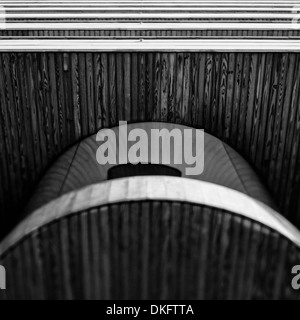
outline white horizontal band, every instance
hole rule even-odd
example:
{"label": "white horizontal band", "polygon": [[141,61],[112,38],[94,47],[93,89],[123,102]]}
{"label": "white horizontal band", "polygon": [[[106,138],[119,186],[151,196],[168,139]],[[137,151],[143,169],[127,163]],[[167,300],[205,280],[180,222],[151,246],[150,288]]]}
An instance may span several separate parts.
{"label": "white horizontal band", "polygon": [[[298,3],[300,0],[288,0],[290,1],[282,0],[261,0],[263,1],[255,0],[213,0],[188,0],[185,2],[204,3],[235,3],[239,4],[248,3],[266,3],[270,4],[277,3],[285,4],[292,3]],[[107,3],[107,0],[51,0],[37,0],[6,0],[2,2],[5,3],[59,3]],[[126,0],[111,0],[110,3],[126,3],[131,2],[129,3],[153,2],[170,3],[174,3],[178,2],[182,3],[182,0]]]}
{"label": "white horizontal band", "polygon": [[66,52],[72,51],[77,52],[142,52],[205,52],[209,51],[214,52],[300,52],[300,40],[279,40],[235,39],[219,39],[215,40],[207,39],[183,40],[153,39],[137,40],[139,39],[121,40],[115,40],[81,39],[55,39],[47,40],[43,39],[11,40],[1,40],[0,42],[0,52],[57,52],[61,51]]}
{"label": "white horizontal band", "polygon": [[63,13],[55,12],[51,13],[47,12],[41,13],[24,13],[22,12],[18,13],[11,13],[7,12],[5,16],[7,20],[8,19],[80,19],[128,19],[138,19],[142,18],[147,19],[207,19],[275,19],[291,19],[291,20],[295,17],[295,13],[290,12],[288,13],[249,13],[245,12],[237,13],[204,13],[184,12],[183,13],[181,9],[179,13],[172,13],[154,12],[150,13],[144,12],[134,13],[122,13],[118,11],[116,13],[106,12],[101,13],[97,12],[93,13]]}
{"label": "white horizontal band", "polygon": [[[105,23],[94,23],[90,22],[78,23],[64,23],[60,22],[56,23],[42,22],[44,23],[20,22],[7,22],[5,26],[5,30],[295,30],[295,25],[288,23],[215,23],[198,23],[188,22],[172,23],[168,22],[150,23],[149,22],[143,23],[113,23],[109,22]],[[300,23],[299,28],[300,30]]]}
{"label": "white horizontal band", "polygon": [[112,6],[108,3],[107,5],[99,6],[100,7],[95,6],[91,7],[87,6],[77,7],[73,6],[65,7],[63,6],[59,7],[55,6],[45,7],[37,5],[29,8],[23,7],[13,7],[5,6],[8,12],[21,12],[28,11],[32,12],[37,11],[43,11],[47,12],[52,11],[58,12],[63,11],[78,11],[82,12],[87,11],[97,11],[101,12],[110,11],[116,11],[120,12],[125,11],[157,11],[161,12],[168,11],[178,11],[180,12],[185,11],[194,12],[211,11],[218,12],[235,11],[248,12],[246,11],[255,12],[266,11],[270,12],[275,11],[292,12],[293,6],[284,7],[280,8],[276,7],[260,7],[254,8],[250,6],[246,7],[224,6],[225,7],[217,6],[203,6],[199,7],[192,5],[175,5],[163,6],[158,4],[145,6]]}

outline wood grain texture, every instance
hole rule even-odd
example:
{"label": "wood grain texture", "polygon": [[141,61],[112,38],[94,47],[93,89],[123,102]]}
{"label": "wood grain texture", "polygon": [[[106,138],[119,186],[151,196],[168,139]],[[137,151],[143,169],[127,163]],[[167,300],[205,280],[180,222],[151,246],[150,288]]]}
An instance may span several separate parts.
{"label": "wood grain texture", "polygon": [[77,213],[43,226],[21,241],[0,258],[1,264],[7,267],[10,285],[5,292],[1,290],[0,299],[165,299],[299,299],[297,292],[292,290],[290,283],[290,269],[299,259],[300,253],[298,248],[275,232],[260,224],[232,214],[228,212],[209,207],[177,202],[146,201],[109,205]]}
{"label": "wood grain texture", "polygon": [[246,158],[265,182],[284,214],[299,227],[300,223],[299,191],[300,185],[300,147],[299,71],[300,65],[299,54],[291,53],[159,53],[88,53],[0,53],[0,128],[1,142],[0,169],[1,232],[2,236],[21,216],[21,210],[29,199],[30,193],[45,171],[61,153],[80,139],[95,133],[99,129],[116,125],[119,120],[138,121],[167,121],[201,128],[226,142]]}
{"label": "wood grain texture", "polygon": [[[129,175],[125,168],[121,168],[117,169],[115,165],[99,165],[95,156],[100,145],[96,140],[96,136],[92,135],[79,143],[63,154],[47,172],[36,188],[34,193],[27,205],[24,212],[30,213],[60,196],[69,192],[109,179],[109,172],[115,169],[121,174]],[[206,133],[204,135],[204,169],[201,175],[187,176],[185,162],[181,165],[175,164],[172,158],[168,166],[179,172],[181,176],[212,183],[236,190],[262,202],[276,210],[278,209],[260,179],[247,162],[236,152],[226,144],[218,139]],[[170,132],[175,129],[183,133],[184,130],[191,128],[177,124],[172,124],[165,122],[150,122],[144,123],[138,122],[127,126],[128,132],[135,129],[143,129],[150,138],[152,129],[161,130],[166,129]],[[117,138],[119,136],[118,127],[112,128]],[[195,134],[191,142],[191,146],[196,146]],[[158,152],[162,153],[162,147],[160,147]],[[148,151],[150,156],[151,152],[150,146]],[[167,175],[169,175],[167,170],[163,171]]]}

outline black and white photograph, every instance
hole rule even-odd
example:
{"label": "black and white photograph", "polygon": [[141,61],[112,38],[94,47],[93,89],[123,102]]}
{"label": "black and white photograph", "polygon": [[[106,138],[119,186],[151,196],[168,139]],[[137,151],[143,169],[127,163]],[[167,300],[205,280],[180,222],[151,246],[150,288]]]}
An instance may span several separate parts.
{"label": "black and white photograph", "polygon": [[96,300],[100,302],[99,317],[153,318],[167,316],[200,318],[200,300],[300,300],[300,0],[0,0],[0,300]]}

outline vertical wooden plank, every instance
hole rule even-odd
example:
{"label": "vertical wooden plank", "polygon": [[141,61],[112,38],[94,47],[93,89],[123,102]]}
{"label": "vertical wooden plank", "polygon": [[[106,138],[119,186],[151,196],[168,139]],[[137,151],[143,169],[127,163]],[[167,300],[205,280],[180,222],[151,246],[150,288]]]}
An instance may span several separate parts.
{"label": "vertical wooden plank", "polygon": [[149,283],[151,284],[149,287],[149,293],[148,300],[156,297],[160,298],[162,293],[158,290],[160,286],[160,281],[159,274],[160,266],[159,262],[161,255],[161,247],[160,243],[161,235],[160,229],[161,229],[160,223],[161,219],[161,210],[160,203],[156,202],[152,202],[150,209],[151,213],[150,218],[150,242],[154,244],[150,246],[150,261],[153,261],[149,266]]}
{"label": "vertical wooden plank", "polygon": [[250,237],[251,226],[251,222],[246,220],[242,220],[242,224],[241,228],[244,230],[240,236],[239,245],[239,259],[237,268],[239,271],[236,278],[236,284],[234,296],[234,299],[244,299],[244,295],[245,291],[244,282],[247,277],[247,260],[248,252]]}
{"label": "vertical wooden plank", "polygon": [[259,168],[262,168],[263,162],[263,158],[265,142],[268,115],[269,95],[271,86],[272,76],[273,54],[266,54],[266,60],[265,73],[263,83],[263,90],[261,94],[261,117],[259,123],[259,127],[257,140],[256,155],[256,163]]}
{"label": "vertical wooden plank", "polygon": [[87,103],[88,125],[88,133],[89,135],[94,134],[96,130],[95,127],[95,98],[94,93],[95,95],[94,87],[95,89],[94,83],[95,79],[94,78],[94,74],[93,67],[94,69],[93,58],[93,54],[91,53],[86,53],[86,86],[87,92],[86,90],[87,98]]}
{"label": "vertical wooden plank", "polygon": [[75,108],[73,104],[73,95],[72,90],[73,92],[72,83],[72,67],[71,54],[69,53],[64,53],[63,56],[63,85],[64,99],[66,107],[66,112],[65,110],[66,118],[68,143],[71,143],[75,138],[76,137],[75,132],[75,125],[74,116]]}
{"label": "vertical wooden plank", "polygon": [[[222,138],[227,136],[226,135],[226,130],[225,132],[226,126],[226,112],[227,90],[227,80],[228,76],[229,60],[229,56],[226,52],[220,55],[222,60],[221,65],[221,75],[220,73],[221,79],[220,88],[219,103],[218,124],[218,137]],[[211,115],[209,115],[210,126],[211,124]]]}
{"label": "vertical wooden plank", "polygon": [[[232,218],[231,226],[230,231],[231,238],[230,253],[227,258],[230,262],[229,262],[231,266],[228,272],[232,273],[230,274],[235,274],[239,273],[239,269],[238,268],[240,257],[239,253],[240,239],[241,232],[242,218],[238,216]],[[237,277],[229,277],[229,280],[227,286],[227,299],[230,300],[234,299],[236,296],[236,289],[238,284],[238,280]]]}
{"label": "vertical wooden plank", "polygon": [[218,115],[221,111],[219,107],[220,86],[221,84],[221,56],[219,53],[215,53],[211,62],[212,63],[211,68],[212,89],[211,92],[211,131],[214,132],[218,132],[217,125],[218,127]]}
{"label": "vertical wooden plank", "polygon": [[159,107],[160,112],[159,119],[162,121],[167,121],[168,117],[168,103],[169,91],[170,75],[170,71],[169,54],[165,53],[162,53],[161,58],[161,84],[160,97],[161,95],[160,104],[160,109]]}
{"label": "vertical wooden plank", "polygon": [[224,129],[223,138],[225,142],[230,142],[230,138],[232,121],[232,113],[234,92],[235,80],[235,74],[234,70],[235,62],[235,54],[233,53],[229,53],[228,58],[227,80],[226,91],[227,92],[226,97],[226,106],[224,124]]}
{"label": "vertical wooden plank", "polygon": [[104,83],[105,87],[109,92],[109,100],[108,109],[110,114],[109,123],[112,126],[117,124],[118,115],[117,110],[117,96],[116,91],[117,85],[116,80],[117,82],[116,73],[116,56],[113,52],[108,55],[109,66],[108,67],[108,80],[109,88],[106,87],[108,86]]}
{"label": "vertical wooden plank", "polygon": [[232,104],[233,102],[232,115],[231,129],[230,138],[230,144],[234,146],[238,145],[237,144],[238,136],[237,137],[238,132],[240,115],[241,100],[243,73],[244,54],[242,53],[238,53],[236,58],[234,70],[235,75],[234,76],[235,80],[234,81],[234,86],[233,99]]}
{"label": "vertical wooden plank", "polygon": [[279,74],[279,85],[277,98],[275,118],[275,124],[274,122],[273,132],[272,145],[270,162],[268,174],[269,174],[269,180],[268,178],[269,185],[273,185],[277,178],[278,180],[278,175],[276,171],[276,164],[278,153],[278,148],[281,125],[283,110],[284,95],[285,87],[285,83],[287,75],[288,65],[288,54],[282,54],[281,56]]}
{"label": "vertical wooden plank", "polygon": [[[274,193],[279,194],[280,185],[283,181],[282,180],[282,168],[284,161],[284,156],[286,152],[288,124],[289,117],[292,110],[291,101],[293,86],[295,72],[296,68],[295,64],[296,60],[295,54],[289,54],[287,63],[286,67],[287,71],[286,77],[283,86],[284,86],[282,108],[282,114],[281,118],[280,123],[277,151],[277,157],[275,166],[276,178],[274,185],[273,183]],[[297,76],[299,77],[299,73]]]}
{"label": "vertical wooden plank", "polygon": [[152,121],[160,121],[160,117],[161,115],[160,111],[161,91],[161,73],[162,69],[161,60],[161,54],[159,53],[154,53],[153,65],[154,69],[154,74],[153,83],[154,93],[153,108]]}
{"label": "vertical wooden plank", "polygon": [[142,240],[141,249],[142,255],[141,278],[142,283],[141,284],[141,297],[143,300],[149,298],[149,291],[152,285],[150,281],[150,247],[151,249],[150,240],[150,226],[149,222],[150,214],[150,202],[145,202],[141,204],[142,211],[141,209],[141,228]]}
{"label": "vertical wooden plank", "polygon": [[[109,215],[109,228],[111,233],[110,237],[109,244],[111,252],[110,263],[111,272],[110,283],[109,287],[111,287],[111,294],[114,299],[120,299],[124,295],[125,295],[123,283],[122,282],[124,274],[123,275],[124,270],[118,268],[122,265],[122,254],[119,249],[120,245],[122,241],[122,234],[121,232],[122,228],[122,224],[119,224],[119,220],[121,217],[119,210],[119,206],[116,204],[109,206],[109,211],[107,212]],[[108,227],[103,224],[103,228]]]}
{"label": "vertical wooden plank", "polygon": [[[129,53],[124,53],[123,60],[123,71],[124,95],[124,99],[122,103],[122,107],[124,110],[124,120],[129,121],[131,121],[131,110],[132,104],[131,106],[132,99],[131,94],[131,87],[132,77],[134,72],[137,72],[137,70],[132,71],[131,66],[131,54]],[[137,93],[135,91],[135,98],[137,97]],[[134,62],[136,62],[136,53],[135,56]],[[137,118],[137,115],[135,115],[135,118]],[[134,77],[136,78],[136,74]]]}
{"label": "vertical wooden plank", "polygon": [[210,232],[211,210],[205,207],[200,209],[203,211],[198,213],[201,214],[200,227],[200,239],[199,262],[199,267],[197,283],[198,290],[197,295],[197,299],[203,299],[208,291],[209,283],[210,280],[207,275],[209,269],[211,248],[210,245],[211,236]]}
{"label": "vertical wooden plank", "polygon": [[142,284],[143,284],[142,273],[142,260],[143,258],[141,252],[142,242],[143,238],[141,230],[141,216],[143,204],[138,202],[132,203],[127,205],[129,213],[129,228],[128,233],[129,241],[129,245],[126,249],[127,253],[127,263],[129,267],[129,276],[128,291],[129,299],[136,299],[140,298],[143,291]]}
{"label": "vertical wooden plank", "polygon": [[218,253],[215,254],[218,256],[218,270],[216,278],[216,282],[218,285],[219,289],[216,293],[216,299],[223,300],[227,298],[228,294],[228,279],[232,273],[226,272],[226,258],[230,251],[230,240],[231,236],[230,232],[231,219],[231,215],[224,212],[217,214],[220,216],[222,229],[220,234],[218,246],[219,246]]}
{"label": "vertical wooden plank", "polygon": [[38,132],[40,136],[40,143],[39,147],[41,151],[41,164],[43,169],[45,168],[48,158],[48,154],[50,151],[50,139],[49,124],[48,115],[49,113],[48,102],[44,95],[45,85],[47,88],[47,80],[44,80],[45,66],[44,53],[34,53],[33,58],[33,75],[35,91],[35,95],[37,110],[37,124]]}
{"label": "vertical wooden plank", "polygon": [[62,142],[60,140],[61,135],[60,134],[61,127],[60,124],[60,111],[58,103],[58,95],[56,75],[55,60],[55,54],[53,53],[48,53],[48,58],[49,62],[48,66],[49,70],[49,89],[50,103],[51,117],[53,125],[53,154],[58,155],[61,150],[61,146]]}
{"label": "vertical wooden plank", "polygon": [[265,142],[264,155],[262,171],[265,173],[267,173],[269,167],[271,154],[272,142],[274,124],[276,104],[277,100],[278,84],[279,79],[278,68],[279,63],[280,59],[280,55],[276,53],[273,58],[273,66],[271,84],[271,88],[268,106],[268,117],[266,131]]}
{"label": "vertical wooden plank", "polygon": [[[264,261],[268,260],[265,253],[259,251],[259,247],[261,240],[261,226],[255,223],[253,223],[251,227],[251,232],[249,246],[248,250],[247,265],[247,277],[245,280],[245,299],[250,300],[254,298],[254,294],[256,289],[255,287],[256,283],[262,283],[260,282],[256,282],[257,270],[257,265],[260,261]],[[266,276],[266,270],[263,270],[263,276]],[[270,274],[272,271],[270,268],[269,270]],[[258,258],[261,257],[261,259]]]}
{"label": "vertical wooden plank", "polygon": [[81,111],[80,90],[79,69],[79,60],[78,62],[79,57],[77,53],[71,53],[70,60],[71,58],[71,72],[72,100],[72,104],[74,112],[74,125],[75,139],[78,140],[82,135]]}
{"label": "vertical wooden plank", "polygon": [[[80,109],[80,128],[81,126],[80,134],[83,138],[87,136],[89,131],[88,128],[88,124],[89,118],[87,102],[87,84],[86,63],[86,53],[78,53],[77,59],[78,73],[78,81],[76,84],[78,87],[78,95],[79,103],[78,105]],[[75,84],[74,82],[73,85]]]}
{"label": "vertical wooden plank", "polygon": [[255,163],[256,156],[257,152],[257,148],[259,136],[259,126],[262,119],[262,104],[261,106],[262,101],[263,89],[265,83],[266,69],[265,71],[266,62],[266,58],[265,54],[263,55],[259,55],[258,64],[258,69],[257,82],[256,86],[254,102],[253,107],[253,113],[251,133],[250,142],[250,156],[251,160]]}
{"label": "vertical wooden plank", "polygon": [[149,52],[146,56],[146,109],[146,113],[145,120],[148,121],[152,119],[153,107],[154,92],[153,91],[153,80],[154,76],[153,71],[154,67],[153,66],[153,58],[154,54]]}
{"label": "vertical wooden plank", "polygon": [[61,263],[62,267],[61,271],[62,275],[61,276],[63,280],[64,286],[64,295],[66,300],[70,300],[74,298],[74,295],[72,285],[72,280],[70,269],[70,250],[71,252],[70,243],[70,237],[68,225],[68,221],[67,219],[63,219],[59,225],[60,240],[61,242],[60,252],[62,259]]}
{"label": "vertical wooden plank", "polygon": [[[59,119],[59,134],[60,148],[63,149],[68,145],[68,141],[69,134],[67,130],[68,126],[67,109],[68,105],[65,99],[64,84],[64,55],[61,53],[55,53],[54,56],[55,69],[56,81],[56,87],[52,84],[51,88],[57,92],[58,115]],[[53,90],[51,94],[54,94]]]}
{"label": "vertical wooden plank", "polygon": [[190,112],[189,110],[190,116],[190,125],[192,126],[196,126],[197,116],[196,117],[197,111],[197,107],[196,105],[197,101],[198,81],[198,73],[199,71],[197,61],[197,57],[198,57],[197,53],[192,53],[191,56],[190,68],[191,72],[190,79],[190,90],[189,94],[190,108]]}
{"label": "vertical wooden plank", "polygon": [[190,63],[191,55],[190,53],[186,53],[184,54],[183,67],[183,94],[182,111],[181,115],[183,124],[190,125],[191,121],[191,113],[189,97],[190,95],[190,74],[191,72],[190,67]]}
{"label": "vertical wooden plank", "polygon": [[[19,160],[21,179],[20,183],[25,186],[28,181],[28,173],[33,170],[32,166],[30,164],[27,160],[28,159],[27,152],[31,148],[28,145],[26,138],[26,119],[24,115],[26,108],[26,101],[23,102],[23,90],[24,84],[21,82],[22,76],[20,73],[20,67],[19,63],[22,58],[19,53],[12,56],[11,70],[12,70],[12,85],[14,89],[13,93],[14,99],[13,103],[15,111],[15,121],[14,126],[17,126],[18,142],[19,156],[20,156]],[[30,158],[32,159],[32,154],[30,154]]]}
{"label": "vertical wooden plank", "polygon": [[[19,97],[16,102],[14,96],[15,96],[14,91],[18,91],[18,88],[13,88],[13,76],[11,73],[11,69],[15,62],[13,58],[10,53],[6,53],[1,57],[3,57],[2,64],[2,68],[1,68],[3,72],[1,81],[4,86],[4,93],[6,109],[2,110],[2,113],[4,117],[4,120],[7,125],[5,135],[7,137],[6,142],[6,150],[8,151],[9,171],[10,178],[13,183],[14,181],[13,188],[12,199],[9,201],[20,201],[22,192],[22,183],[20,163],[20,133],[18,133],[18,124],[20,124],[20,119],[17,118],[16,109],[20,110],[20,106],[15,106],[16,103],[19,104]],[[10,221],[14,221],[15,217],[10,217]]]}
{"label": "vertical wooden plank", "polygon": [[94,53],[93,55],[94,69],[94,82],[95,102],[95,127],[98,131],[102,126],[102,121],[101,100],[101,54],[99,53]]}
{"label": "vertical wooden plank", "polygon": [[138,78],[138,121],[145,121],[146,119],[146,93],[147,89],[146,78],[146,53],[139,53],[137,57],[139,69]]}
{"label": "vertical wooden plank", "polygon": [[91,249],[91,275],[93,280],[92,291],[92,300],[99,300],[105,298],[102,292],[103,288],[102,281],[102,275],[103,271],[102,266],[102,260],[100,248],[100,226],[99,222],[100,220],[99,213],[97,209],[92,209],[89,213],[89,228],[90,232],[89,233],[90,237]]}
{"label": "vertical wooden plank", "polygon": [[255,54],[251,54],[250,71],[249,87],[247,105],[246,126],[245,132],[244,149],[243,149],[246,154],[250,154],[250,146],[252,133],[253,123],[254,105],[257,87],[258,71],[257,73],[258,67],[258,61],[259,57],[258,54],[254,53]]}
{"label": "vertical wooden plank", "polygon": [[[170,225],[169,221],[171,212],[170,204],[163,202],[161,205],[161,215],[162,213],[161,222],[161,233],[162,237],[161,244],[161,255],[160,260],[161,258],[160,264],[161,264],[159,272],[160,292],[160,298],[165,299],[171,296],[174,291],[172,289],[172,283],[167,280],[173,277],[170,275],[171,269],[170,252],[171,241],[170,236]],[[179,278],[178,281],[182,282],[182,278]]]}
{"label": "vertical wooden plank", "polygon": [[197,105],[196,103],[197,108],[196,119],[197,127],[200,128],[204,128],[204,112],[205,108],[204,107],[205,87],[205,83],[206,75],[205,77],[206,71],[206,53],[199,53],[198,52],[197,57],[198,55],[197,62],[199,66],[198,81],[198,87],[199,85],[197,96]]}
{"label": "vertical wooden plank", "polygon": [[[0,134],[0,145],[2,151],[0,155],[1,165],[1,182],[0,190],[2,194],[1,205],[1,218],[3,222],[6,217],[7,213],[5,210],[10,203],[13,191],[13,186],[10,184],[14,181],[10,176],[14,173],[11,172],[12,168],[11,151],[11,137],[9,133],[9,125],[7,117],[7,98],[6,81],[5,83],[3,62],[4,64],[3,54],[0,54],[0,86],[5,90],[0,90],[0,127],[1,125]],[[1,224],[1,235],[4,234],[6,227],[4,224]],[[8,216],[6,221],[10,219]]]}
{"label": "vertical wooden plank", "polygon": [[239,151],[243,150],[244,146],[246,122],[247,110],[248,97],[248,93],[250,81],[250,63],[251,57],[249,53],[245,53],[244,56],[243,74],[242,78],[241,99],[239,113],[239,125],[237,135],[238,140],[237,141],[237,150]]}
{"label": "vertical wooden plank", "polygon": [[83,295],[85,300],[91,300],[92,296],[92,288],[94,285],[94,280],[92,277],[92,265],[90,248],[89,237],[88,219],[89,212],[84,212],[80,214],[79,219],[80,228],[81,232],[80,231],[81,243],[81,252],[82,254],[80,258],[82,262],[82,271],[83,291],[84,289]]}
{"label": "vertical wooden plank", "polygon": [[124,101],[124,73],[123,71],[124,67],[123,54],[121,53],[117,53],[116,56],[116,78],[117,98],[117,107],[118,121],[126,120],[125,114]]}
{"label": "vertical wooden plank", "polygon": [[177,82],[176,75],[176,53],[171,53],[168,55],[169,59],[169,78],[168,87],[167,110],[167,121],[173,123],[175,120],[176,97],[176,91],[177,93],[176,86]]}
{"label": "vertical wooden plank", "polygon": [[130,61],[129,65],[130,69],[128,70],[129,74],[128,76],[129,78],[125,81],[130,82],[131,80],[130,87],[131,91],[130,96],[129,105],[128,107],[131,112],[128,115],[128,120],[132,121],[133,122],[137,122],[140,116],[139,113],[140,109],[139,104],[139,81],[140,65],[138,57],[138,53],[133,52],[130,56]]}
{"label": "vertical wooden plank", "polygon": [[46,131],[47,151],[48,161],[53,158],[54,154],[54,132],[56,128],[56,125],[53,118],[53,114],[54,112],[52,106],[51,107],[50,87],[49,62],[49,56],[47,52],[41,55],[42,72],[43,94],[43,106],[40,107],[44,114],[44,126],[46,126]]}
{"label": "vertical wooden plank", "polygon": [[[187,289],[191,284],[187,280],[188,273],[189,269],[189,261],[190,239],[190,234],[189,229],[191,208],[190,204],[182,204],[181,206],[180,213],[178,213],[182,215],[180,224],[181,228],[180,245],[180,255],[185,258],[180,259],[179,264],[179,285],[180,289],[178,293],[179,293],[179,299],[182,300],[187,299],[187,295],[188,291]],[[170,266],[170,270],[171,268],[174,266]],[[171,291],[170,293],[169,297],[171,295]]]}
{"label": "vertical wooden plank", "polygon": [[[287,209],[290,205],[291,194],[290,190],[293,189],[294,183],[294,173],[295,165],[294,165],[297,161],[297,151],[295,152],[296,147],[299,140],[297,142],[297,137],[299,137],[299,130],[296,129],[299,128],[299,109],[300,111],[299,102],[300,96],[299,92],[300,82],[299,76],[300,68],[300,58],[297,54],[297,62],[295,67],[295,71],[292,94],[291,98],[290,107],[290,112],[288,122],[288,128],[286,146],[286,150],[284,154],[283,166],[281,178],[281,188],[278,192],[286,195],[283,200],[283,208]],[[290,210],[290,214],[295,211]]]}
{"label": "vertical wooden plank", "polygon": [[69,267],[70,277],[70,283],[73,296],[75,300],[83,300],[83,288],[82,286],[83,282],[81,278],[78,279],[78,274],[82,274],[81,256],[82,254],[81,244],[81,240],[79,236],[80,232],[80,228],[79,217],[78,215],[72,215],[68,220],[69,245],[69,249],[66,253],[69,257],[69,262],[72,268]]}
{"label": "vertical wooden plank", "polygon": [[[137,271],[134,265],[130,269],[130,262],[133,257],[130,257],[130,251],[134,248],[130,242],[130,237],[131,225],[130,216],[136,212],[135,204],[130,205],[130,207],[126,204],[121,204],[115,209],[119,211],[116,217],[115,224],[118,218],[119,228],[112,228],[115,230],[115,239],[117,247],[115,248],[116,252],[115,253],[116,257],[118,256],[119,261],[119,265],[116,269],[117,273],[119,270],[119,278],[118,282],[121,296],[126,300],[130,299],[130,292],[129,288],[131,287],[134,292],[136,279],[131,279],[131,271],[137,275]],[[122,251],[117,250],[122,243]],[[116,238],[119,237],[118,240]]]}
{"label": "vertical wooden plank", "polygon": [[177,88],[176,96],[175,113],[175,122],[177,123],[181,123],[182,118],[183,100],[183,73],[184,59],[184,55],[181,53],[177,53],[176,56],[176,65],[177,73],[176,77],[177,83],[176,89]]}

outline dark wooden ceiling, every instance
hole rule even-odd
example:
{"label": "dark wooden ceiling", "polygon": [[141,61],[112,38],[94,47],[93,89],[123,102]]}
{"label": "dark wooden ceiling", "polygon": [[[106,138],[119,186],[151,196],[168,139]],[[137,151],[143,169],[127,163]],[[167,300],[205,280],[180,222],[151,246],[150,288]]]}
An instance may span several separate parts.
{"label": "dark wooden ceiling", "polygon": [[204,129],[229,144],[246,158],[265,182],[281,209],[283,214],[300,227],[300,147],[300,114],[299,93],[300,55],[296,53],[201,53],[194,52],[148,53],[74,53],[53,52],[43,53],[11,53],[0,53],[0,113],[1,177],[0,193],[2,234],[18,220],[30,193],[45,171],[62,152],[81,139],[105,127],[115,126],[119,120],[138,121],[164,121],[184,124]]}
{"label": "dark wooden ceiling", "polygon": [[22,216],[22,209],[26,204],[35,186],[50,165],[67,149],[83,138],[96,133],[100,128],[116,126],[121,119],[129,122],[146,121],[160,121],[178,123],[201,128],[226,142],[246,158],[266,184],[284,215],[300,228],[300,103],[299,99],[300,63],[299,27],[292,23],[297,17],[297,7],[300,1],[234,1],[230,2],[191,0],[183,3],[179,1],[112,1],[108,9],[106,1],[23,1],[6,0],[1,2],[6,12],[6,29],[0,29],[0,184],[0,236],[4,235]]}

